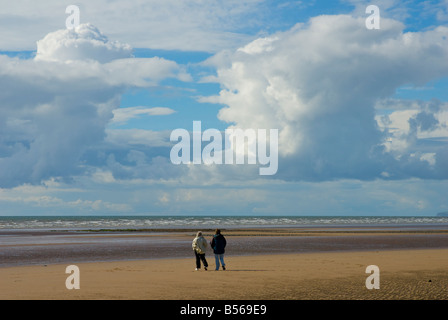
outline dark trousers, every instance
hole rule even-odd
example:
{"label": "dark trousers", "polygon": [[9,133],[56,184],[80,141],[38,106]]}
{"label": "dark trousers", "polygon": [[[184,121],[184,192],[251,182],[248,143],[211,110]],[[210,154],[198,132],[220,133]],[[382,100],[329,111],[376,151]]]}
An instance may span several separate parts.
{"label": "dark trousers", "polygon": [[205,257],[205,254],[200,254],[195,251],[193,252],[195,252],[196,260],[196,266],[198,269],[202,266],[201,265],[200,261],[202,260],[204,267],[208,267],[208,265],[207,261]]}

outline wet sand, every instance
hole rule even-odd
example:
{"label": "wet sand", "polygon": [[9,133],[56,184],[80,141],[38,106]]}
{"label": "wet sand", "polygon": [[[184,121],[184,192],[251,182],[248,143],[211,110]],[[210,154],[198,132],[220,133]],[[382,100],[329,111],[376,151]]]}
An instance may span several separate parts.
{"label": "wet sand", "polygon": [[[210,249],[206,254],[210,266],[208,271],[195,271],[195,262],[191,248],[192,230],[122,232],[5,232],[0,233],[0,288],[0,299],[131,299],[168,300],[233,299],[294,300],[343,299],[394,300],[399,299],[448,300],[448,230],[354,230],[266,229],[259,230],[224,230],[228,241],[226,255],[227,271],[214,271],[214,258]],[[66,275],[65,268],[73,264],[78,265],[81,273],[81,290],[68,290],[65,286]],[[367,265],[377,265],[380,270],[380,289],[368,290],[365,285],[366,278],[370,275],[365,273]],[[211,236],[212,230],[204,230],[207,239]]]}
{"label": "wet sand", "polygon": [[[117,231],[97,231],[93,232],[71,231],[22,231],[0,232],[0,267],[32,265],[69,264],[85,262],[94,262],[175,258],[191,258],[193,254],[191,247],[191,242],[196,232],[192,230],[164,230]],[[226,254],[230,256],[269,254],[278,254],[351,251],[395,250],[406,249],[425,249],[448,248],[448,230],[441,229],[391,230],[384,228],[379,230],[363,229],[345,229],[341,230],[332,228],[319,229],[283,228],[265,228],[261,229],[244,229],[222,230],[228,241]],[[204,230],[205,239],[212,240],[213,230]],[[207,254],[213,254],[210,249]]]}

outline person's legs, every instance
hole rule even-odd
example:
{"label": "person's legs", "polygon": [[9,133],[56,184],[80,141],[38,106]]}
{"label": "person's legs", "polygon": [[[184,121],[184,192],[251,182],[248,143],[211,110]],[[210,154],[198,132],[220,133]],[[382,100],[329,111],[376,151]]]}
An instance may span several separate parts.
{"label": "person's legs", "polygon": [[199,269],[200,269],[200,258],[199,254],[195,251],[193,252],[195,252],[196,260],[196,268]]}
{"label": "person's legs", "polygon": [[207,261],[205,257],[205,254],[201,254],[200,257],[203,263],[205,270],[207,270],[208,265]]}
{"label": "person's legs", "polygon": [[225,269],[224,254],[221,254],[219,255],[221,264],[223,268],[224,271]]}
{"label": "person's legs", "polygon": [[219,270],[220,263],[219,260],[219,255],[217,254],[215,254],[215,262],[216,266],[215,270]]}

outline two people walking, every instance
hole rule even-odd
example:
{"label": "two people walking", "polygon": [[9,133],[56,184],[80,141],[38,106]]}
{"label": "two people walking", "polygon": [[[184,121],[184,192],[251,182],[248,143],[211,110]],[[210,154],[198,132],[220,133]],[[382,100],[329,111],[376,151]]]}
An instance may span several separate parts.
{"label": "two people walking", "polygon": [[[225,253],[226,241],[225,237],[222,235],[220,229],[216,229],[215,234],[212,239],[210,243],[215,255],[215,260],[216,266],[215,270],[219,270],[220,264],[222,265],[222,269],[225,270],[224,253]],[[208,267],[208,263],[205,257],[207,245],[207,241],[203,236],[201,231],[199,231],[196,236],[192,243],[192,247],[195,253],[196,259],[196,270],[199,270],[201,266],[201,260],[206,271]]]}

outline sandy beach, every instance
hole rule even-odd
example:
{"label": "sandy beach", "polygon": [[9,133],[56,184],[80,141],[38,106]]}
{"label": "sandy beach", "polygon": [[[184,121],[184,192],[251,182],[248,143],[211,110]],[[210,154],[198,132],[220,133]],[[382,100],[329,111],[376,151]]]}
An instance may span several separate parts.
{"label": "sandy beach", "polygon": [[[171,259],[86,263],[77,264],[80,271],[80,289],[68,290],[64,284],[68,276],[65,272],[66,265],[30,266],[0,269],[1,286],[0,299],[132,299],[157,300],[161,299],[178,300],[250,300],[254,299],[269,300],[368,299],[426,299],[433,300],[448,299],[448,250],[413,250],[370,252],[354,252],[265,255],[230,257],[226,259],[227,271],[214,271],[213,267],[206,271],[194,271],[193,259]],[[368,276],[365,272],[367,265],[377,265],[380,270],[380,289],[366,289],[365,282]],[[214,266],[214,261],[209,257],[210,265]]]}
{"label": "sandy beach", "polygon": [[[159,252],[156,256],[144,257],[123,254],[121,259],[117,256],[111,255],[109,260],[102,256],[103,261],[93,259],[53,260],[46,258],[32,265],[4,266],[0,268],[0,300],[32,299],[45,300],[111,299],[116,300],[275,300],[395,300],[399,299],[414,300],[448,300],[448,244],[446,231],[428,232],[396,232],[386,231],[375,233],[364,231],[359,233],[331,232],[302,235],[299,231],[290,232],[283,229],[274,236],[272,232],[244,234],[240,231],[227,231],[227,236],[231,245],[226,256],[227,271],[214,271],[214,257],[210,250],[206,256],[210,265],[208,271],[195,271],[195,262],[190,246],[190,233],[154,235],[78,235],[89,241],[82,245],[83,250],[74,256],[95,252],[95,246],[89,247],[86,243],[92,243],[92,238],[99,237],[102,241],[110,237],[117,243],[123,243],[123,239],[132,239],[134,244],[136,239],[157,239],[154,246],[160,249],[160,243],[170,243],[158,251],[150,249],[147,242],[148,252]],[[82,238],[75,238],[72,242],[34,245],[34,255],[65,252],[64,246],[74,249]],[[65,283],[68,276],[65,272],[67,265],[78,265],[80,272],[80,289],[67,290]],[[380,289],[366,289],[367,276],[366,267],[370,265],[378,266],[380,273]],[[20,249],[31,247],[23,243],[12,245],[3,245],[3,251],[14,250],[20,256]],[[318,245],[326,250],[317,251],[311,244]],[[159,241],[167,238],[174,242]],[[56,251],[45,252],[49,248]],[[311,246],[307,252],[306,245]]]}

